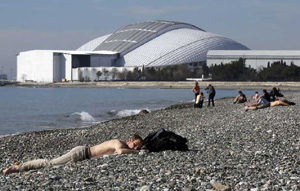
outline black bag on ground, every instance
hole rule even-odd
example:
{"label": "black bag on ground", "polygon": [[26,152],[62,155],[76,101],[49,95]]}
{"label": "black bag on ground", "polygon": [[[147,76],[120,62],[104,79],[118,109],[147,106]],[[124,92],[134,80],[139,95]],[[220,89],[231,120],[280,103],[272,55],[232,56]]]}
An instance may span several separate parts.
{"label": "black bag on ground", "polygon": [[143,148],[149,150],[149,152],[157,152],[167,150],[172,150],[187,151],[188,149],[187,143],[187,139],[170,131],[166,131],[163,129],[162,129],[158,131],[150,134],[144,139],[143,144]]}

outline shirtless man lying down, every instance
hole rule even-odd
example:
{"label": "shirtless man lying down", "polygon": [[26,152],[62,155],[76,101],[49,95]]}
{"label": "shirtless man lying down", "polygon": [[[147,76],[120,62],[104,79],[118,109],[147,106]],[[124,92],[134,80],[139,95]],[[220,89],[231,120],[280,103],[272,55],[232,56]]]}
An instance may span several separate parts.
{"label": "shirtless man lying down", "polygon": [[264,104],[256,106],[246,106],[245,108],[245,112],[249,111],[247,110],[252,110],[263,109],[268,107],[283,106],[288,106],[295,105],[295,103],[287,100],[278,100]]}
{"label": "shirtless man lying down", "polygon": [[116,139],[110,140],[97,145],[91,147],[87,146],[78,146],[74,148],[67,153],[57,158],[51,160],[43,159],[39,159],[33,160],[23,163],[17,162],[12,166],[3,171],[4,175],[10,174],[10,173],[27,171],[35,169],[39,169],[47,166],[56,165],[61,165],[71,161],[75,162],[84,160],[89,159],[102,157],[104,155],[108,155],[116,153],[119,154],[125,154],[138,153],[142,145],[143,139],[138,135],[134,135],[126,142]]}

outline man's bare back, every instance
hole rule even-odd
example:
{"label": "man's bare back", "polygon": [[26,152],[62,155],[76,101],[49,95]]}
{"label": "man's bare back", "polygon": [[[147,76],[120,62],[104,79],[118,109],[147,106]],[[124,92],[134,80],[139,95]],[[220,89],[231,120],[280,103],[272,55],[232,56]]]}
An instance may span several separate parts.
{"label": "man's bare back", "polygon": [[129,147],[126,143],[122,141],[117,139],[113,139],[94,146],[90,148],[91,150],[91,158],[98,158],[103,156],[104,155],[108,155],[116,153],[119,154],[127,154],[140,152],[137,150],[142,146],[140,145],[139,145],[138,149],[130,148]]}

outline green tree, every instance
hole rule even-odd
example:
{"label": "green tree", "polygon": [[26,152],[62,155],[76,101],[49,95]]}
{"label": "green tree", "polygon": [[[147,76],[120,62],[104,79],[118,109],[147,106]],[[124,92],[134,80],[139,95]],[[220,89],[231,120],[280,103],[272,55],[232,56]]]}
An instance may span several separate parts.
{"label": "green tree", "polygon": [[300,67],[296,66],[297,65],[292,64],[289,66],[287,66],[285,62],[281,61],[276,61],[278,62],[273,62],[269,68],[263,68],[258,74],[258,80],[263,81],[299,81],[300,76]]}
{"label": "green tree", "polygon": [[111,70],[112,80],[115,80],[117,74],[117,70],[118,69],[114,68]]}
{"label": "green tree", "polygon": [[214,65],[209,68],[210,72],[212,75],[213,80],[220,81],[224,81],[222,80],[229,81],[242,81],[255,80],[256,76],[256,71],[253,69],[245,66],[245,60],[241,58],[237,61],[234,61],[230,63],[226,64],[221,63],[220,65]]}
{"label": "green tree", "polygon": [[131,81],[139,80],[140,75],[141,71],[137,68],[133,68],[135,69],[132,71],[127,72],[126,76],[126,80]]}
{"label": "green tree", "polygon": [[97,73],[96,73],[98,81],[99,81],[99,79],[102,74],[102,72],[101,71],[97,71]]}
{"label": "green tree", "polygon": [[126,80],[127,71],[126,73],[126,71],[122,71],[122,72],[117,73],[117,76],[119,80]]}

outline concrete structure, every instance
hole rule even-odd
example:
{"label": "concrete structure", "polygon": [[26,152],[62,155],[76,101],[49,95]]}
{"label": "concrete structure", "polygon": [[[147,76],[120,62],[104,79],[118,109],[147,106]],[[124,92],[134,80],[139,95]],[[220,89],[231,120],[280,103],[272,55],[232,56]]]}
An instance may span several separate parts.
{"label": "concrete structure", "polygon": [[[17,81],[26,81],[49,82],[55,82],[62,81],[62,79],[78,81],[80,77],[87,78],[87,71],[91,71],[91,67],[98,70],[96,71],[92,70],[89,74],[95,77],[97,71],[108,71],[113,70],[110,68],[105,69],[101,69],[111,66],[112,60],[114,60],[118,57],[118,53],[114,52],[98,51],[91,52],[85,51],[76,51],[54,50],[33,50],[31,51],[21,52],[17,57]],[[89,67],[89,70],[85,69]]]}
{"label": "concrete structure", "polygon": [[201,67],[206,60],[206,55],[208,50],[248,50],[247,47],[228,38],[215,34],[206,31],[190,24],[178,22],[156,20],[126,25],[113,33],[95,39],[83,45],[75,51],[41,50],[22,52],[17,56],[17,81],[23,81],[30,80],[40,82],[48,82],[61,81],[62,79],[71,80],[77,80],[84,78],[92,80],[96,79],[95,73],[102,67],[107,67],[113,70],[130,70],[135,67],[162,67],[171,65],[188,64],[191,69]]}
{"label": "concrete structure", "polygon": [[215,64],[219,65],[222,63],[224,64],[229,63],[233,61],[237,61],[240,57],[241,58],[245,59],[245,64],[248,68],[249,64],[252,68],[256,69],[260,69],[264,67],[267,67],[268,63],[273,64],[271,63],[281,61],[289,65],[292,63],[298,66],[300,66],[300,51],[290,50],[210,50],[207,54],[207,66],[210,66]]}

